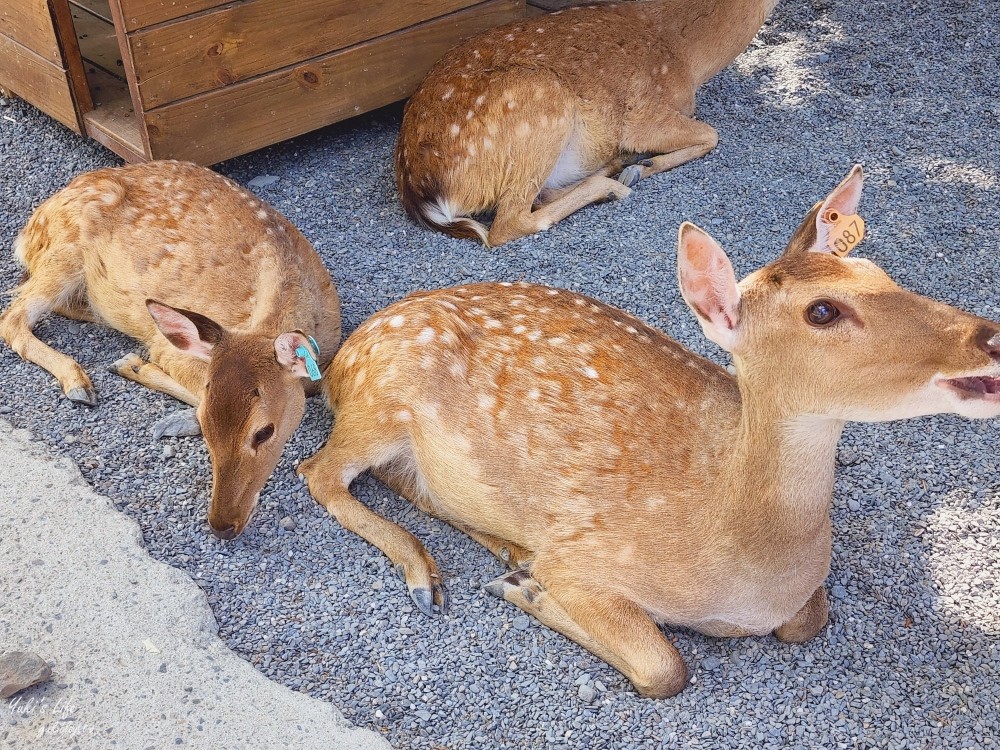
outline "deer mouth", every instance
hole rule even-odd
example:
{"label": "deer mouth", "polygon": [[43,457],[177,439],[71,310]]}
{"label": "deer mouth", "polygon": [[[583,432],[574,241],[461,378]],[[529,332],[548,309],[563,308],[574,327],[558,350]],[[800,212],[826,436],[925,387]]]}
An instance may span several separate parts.
{"label": "deer mouth", "polygon": [[943,381],[945,385],[956,391],[962,396],[968,398],[976,398],[991,401],[1000,401],[1000,377],[980,376],[967,377],[947,379]]}

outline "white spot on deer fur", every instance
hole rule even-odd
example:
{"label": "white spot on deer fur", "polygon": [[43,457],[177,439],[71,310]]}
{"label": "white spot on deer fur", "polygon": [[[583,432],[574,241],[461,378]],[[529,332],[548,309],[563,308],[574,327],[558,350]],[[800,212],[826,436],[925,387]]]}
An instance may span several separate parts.
{"label": "white spot on deer fur", "polygon": [[475,106],[481,106],[485,101],[485,95],[480,95],[476,98],[475,102]]}
{"label": "white spot on deer fur", "polygon": [[516,126],[516,132],[518,136],[524,137],[529,135],[531,131],[530,125],[527,122],[523,121]]}
{"label": "white spot on deer fur", "polygon": [[418,343],[424,345],[429,344],[435,338],[436,332],[432,327],[424,327],[418,335],[417,340]]}
{"label": "white spot on deer fur", "polygon": [[586,303],[584,299],[578,297],[574,299],[574,304],[581,306],[585,305]]}
{"label": "white spot on deer fur", "polygon": [[587,377],[591,379],[596,379],[599,377],[599,373],[593,367],[587,366],[582,369],[583,374]]}
{"label": "white spot on deer fur", "polygon": [[466,114],[466,120],[471,120],[474,116],[474,111],[472,110],[468,110]]}
{"label": "white spot on deer fur", "polygon": [[544,28],[540,27],[539,26],[536,30],[537,34],[538,32],[539,34],[544,33]]}
{"label": "white spot on deer fur", "polygon": [[405,322],[405,317],[402,315],[395,315],[389,320],[388,325],[393,328],[399,328],[403,326]]}
{"label": "white spot on deer fur", "polygon": [[626,330],[628,333],[634,335],[638,333],[637,329],[632,326],[628,326],[627,325]]}
{"label": "white spot on deer fur", "polygon": [[492,139],[488,137],[485,137],[482,142],[483,149],[487,151],[492,150],[494,145]]}
{"label": "white spot on deer fur", "polygon": [[487,394],[479,394],[477,401],[480,408],[486,411],[492,410],[496,404],[496,399],[493,395]]}
{"label": "white spot on deer fur", "polygon": [[531,341],[536,341],[540,339],[543,333],[539,330],[534,330],[526,336]]}
{"label": "white spot on deer fur", "polygon": [[513,34],[508,34],[505,36],[505,40],[509,41],[513,41],[515,37],[514,36]]}
{"label": "white spot on deer fur", "polygon": [[511,287],[514,285],[510,282],[499,282],[499,286],[507,288]]}
{"label": "white spot on deer fur", "polygon": [[511,111],[515,109],[516,105],[516,102],[512,100],[507,100],[506,105],[507,109]]}
{"label": "white spot on deer fur", "polygon": [[566,343],[566,338],[559,336],[548,339],[548,343],[554,346],[558,346]]}
{"label": "white spot on deer fur", "polygon": [[422,369],[428,370],[431,369],[434,363],[434,359],[430,354],[426,354],[422,357],[421,364]]}
{"label": "white spot on deer fur", "polygon": [[467,150],[469,155],[471,156],[475,156],[477,154],[477,150],[475,145],[473,143],[469,143],[467,146]]}
{"label": "white spot on deer fur", "polygon": [[412,419],[412,415],[410,411],[404,409],[397,412],[395,416],[398,421],[404,422],[408,422]]}
{"label": "white spot on deer fur", "polygon": [[525,326],[521,325],[517,325],[512,329],[512,333],[516,335],[521,335],[527,330]]}
{"label": "white spot on deer fur", "polygon": [[551,288],[547,290],[547,294],[550,296],[555,296],[561,293],[558,289]]}
{"label": "white spot on deer fur", "polygon": [[541,395],[540,391],[536,388],[533,388],[528,391],[527,395],[529,399],[534,400],[539,400]]}
{"label": "white spot on deer fur", "polygon": [[547,116],[543,114],[540,119],[540,123],[543,128],[547,128],[549,124],[549,120]]}
{"label": "white spot on deer fur", "polygon": [[263,220],[267,218],[267,212],[263,209],[259,209],[256,214],[258,218]]}
{"label": "white spot on deer fur", "polygon": [[457,136],[460,132],[461,128],[457,123],[453,123],[450,127],[449,133],[453,136]]}
{"label": "white spot on deer fur", "polygon": [[502,327],[502,324],[497,320],[491,318],[487,318],[484,324],[486,329],[498,329]]}
{"label": "white spot on deer fur", "polygon": [[660,68],[660,74],[664,75],[667,74],[668,70],[668,66],[664,63]]}
{"label": "white spot on deer fur", "polygon": [[455,89],[454,86],[449,86],[449,87],[442,96],[442,101],[446,101],[450,99],[454,93]]}

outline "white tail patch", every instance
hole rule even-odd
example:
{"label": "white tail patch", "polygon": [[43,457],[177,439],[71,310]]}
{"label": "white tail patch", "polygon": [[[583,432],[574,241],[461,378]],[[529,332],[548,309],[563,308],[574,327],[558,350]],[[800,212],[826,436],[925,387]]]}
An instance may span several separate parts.
{"label": "white tail patch", "polygon": [[431,225],[446,226],[458,225],[467,227],[475,232],[483,244],[488,246],[488,231],[487,227],[471,218],[459,215],[459,209],[452,204],[447,198],[439,197],[435,200],[421,205],[420,212]]}

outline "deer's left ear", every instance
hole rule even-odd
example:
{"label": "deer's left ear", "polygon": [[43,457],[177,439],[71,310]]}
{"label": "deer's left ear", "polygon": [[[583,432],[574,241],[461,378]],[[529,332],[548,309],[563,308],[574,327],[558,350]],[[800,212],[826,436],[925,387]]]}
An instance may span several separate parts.
{"label": "deer's left ear", "polygon": [[849,174],[829,195],[824,201],[813,206],[793,235],[785,251],[786,255],[799,252],[817,252],[845,256],[864,238],[864,221],[857,213],[863,187],[864,175],[862,165],[855,165]]}

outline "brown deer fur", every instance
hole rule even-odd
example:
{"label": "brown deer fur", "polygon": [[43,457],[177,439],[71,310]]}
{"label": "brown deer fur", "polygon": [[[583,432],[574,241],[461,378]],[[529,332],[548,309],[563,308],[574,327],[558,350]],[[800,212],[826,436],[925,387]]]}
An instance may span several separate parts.
{"label": "brown deer fur", "polygon": [[258,494],[276,465],[285,442],[301,420],[307,395],[318,391],[318,384],[305,380],[305,362],[294,352],[311,334],[320,346],[319,366],[326,367],[338,347],[340,335],[339,298],[329,274],[309,242],[288,220],[248,191],[208,169],[180,162],[154,162],[84,174],[39,206],[15,242],[14,251],[26,274],[9,309],[0,316],[0,337],[21,356],[54,374],[69,399],[92,405],[97,401],[90,379],[77,362],[36,339],[31,329],[48,312],[110,326],[140,341],[149,351],[149,363],[132,354],[114,364],[121,375],[198,407],[197,415],[212,460],[214,480],[209,520],[215,533],[227,539],[241,532],[255,506]]}
{"label": "brown deer fur", "polygon": [[[670,696],[685,685],[686,670],[678,652],[663,636],[656,623],[684,626],[715,636],[775,634],[785,641],[805,641],[827,623],[826,579],[831,559],[830,509],[836,445],[845,420],[876,421],[949,411],[977,418],[1000,416],[1000,325],[901,289],[871,261],[832,256],[821,216],[830,208],[852,216],[860,196],[861,171],[858,167],[822,204],[813,208],[781,258],[737,283],[725,253],[705,232],[688,223],[680,228],[678,261],[681,290],[707,335],[732,353],[736,377],[626,313],[574,292],[523,283],[477,284],[412,295],[377,314],[348,338],[323,381],[336,422],[328,444],[299,467],[312,493],[342,524],[381,548],[402,569],[413,599],[427,613],[445,598],[435,563],[414,536],[363,507],[347,489],[354,477],[371,468],[415,505],[467,532],[518,569],[487,587],[620,669],[645,696]],[[841,314],[828,325],[810,324],[808,316],[835,307]]]}
{"label": "brown deer fur", "polygon": [[[398,189],[406,211],[419,222],[457,237],[478,238],[492,247],[543,230],[594,201],[626,197],[638,180],[701,157],[716,147],[717,133],[712,127],[693,118],[696,89],[743,52],[778,0],[653,0],[573,8],[495,28],[453,49],[431,71],[407,105],[395,157]],[[628,156],[653,153],[652,157],[630,166],[614,181]],[[489,230],[469,215],[496,212]]]}

